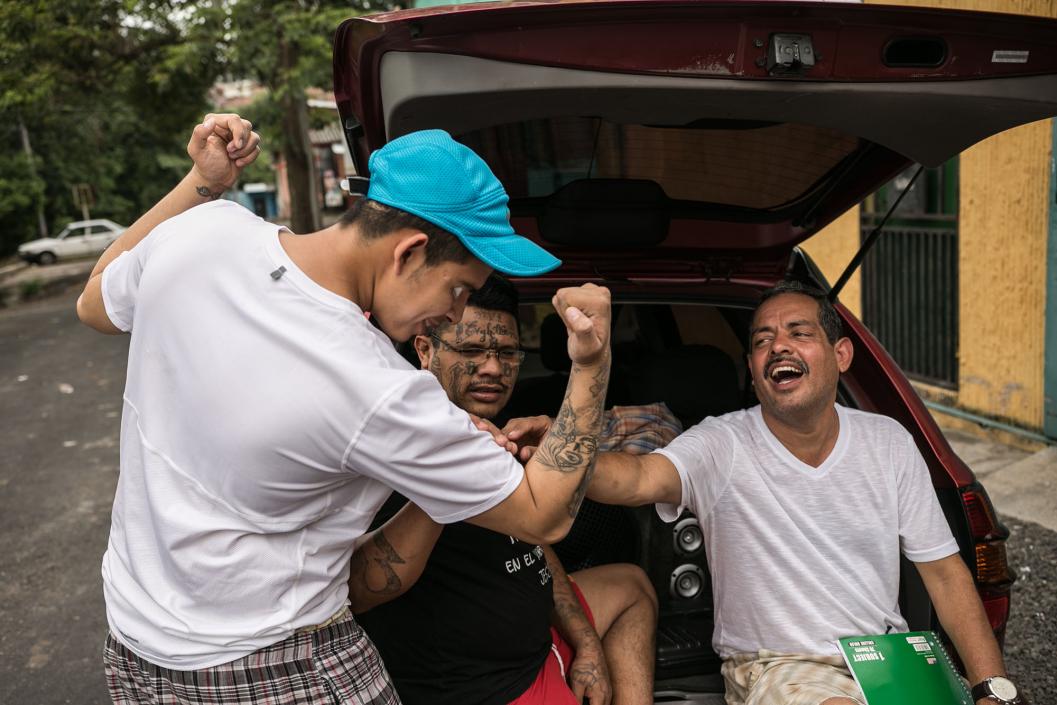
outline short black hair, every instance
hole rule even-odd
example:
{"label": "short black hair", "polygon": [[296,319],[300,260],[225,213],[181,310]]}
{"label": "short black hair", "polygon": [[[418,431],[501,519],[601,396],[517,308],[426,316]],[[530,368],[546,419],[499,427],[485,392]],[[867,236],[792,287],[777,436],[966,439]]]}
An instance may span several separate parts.
{"label": "short black hair", "polygon": [[814,299],[818,305],[818,321],[831,345],[836,343],[843,335],[842,321],[825,292],[818,288],[797,280],[784,280],[764,291],[756,310],[770,299],[783,294],[800,294]]}
{"label": "short black hair", "polygon": [[493,272],[482,287],[472,292],[468,298],[467,305],[485,310],[508,313],[514,317],[515,322],[519,322],[519,295],[513,284],[506,278]]}
{"label": "short black hair", "polygon": [[425,250],[425,260],[428,267],[446,262],[465,263],[473,256],[455,235],[424,219],[412,214],[364,197],[357,199],[354,203],[341,217],[342,226],[356,225],[365,241],[380,238],[402,229],[413,229],[425,233],[429,238]]}

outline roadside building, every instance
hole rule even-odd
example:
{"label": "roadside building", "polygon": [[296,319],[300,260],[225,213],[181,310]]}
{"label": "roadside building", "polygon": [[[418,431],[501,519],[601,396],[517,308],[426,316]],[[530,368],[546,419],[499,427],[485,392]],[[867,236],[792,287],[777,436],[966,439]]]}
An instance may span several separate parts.
{"label": "roadside building", "polygon": [[[355,172],[346,150],[333,93],[324,89],[310,88],[306,90],[306,101],[314,116],[326,118],[332,113],[332,120],[318,129],[311,129],[309,133],[317,175],[320,181],[318,190],[324,223],[333,222],[348,207],[347,198],[340,188],[340,182],[346,176]],[[290,220],[290,200],[286,165],[282,153],[272,153],[274,181],[246,182],[240,183],[225,196],[239,203],[266,219],[285,221]],[[216,112],[238,112],[246,114],[249,106],[267,95],[267,89],[256,82],[246,79],[217,82],[210,91],[210,100]]]}
{"label": "roadside building", "polygon": [[[863,267],[839,296],[841,301],[862,318],[909,375],[928,406],[945,425],[998,433],[1024,442],[1057,441],[1057,199],[1054,146],[1057,141],[1057,121],[1045,120],[1009,130],[973,147],[942,167],[924,170],[867,258]],[[861,243],[914,172],[910,170],[804,244],[831,282],[836,280]],[[1057,4],[1049,0],[900,0],[898,4],[1057,17]]]}

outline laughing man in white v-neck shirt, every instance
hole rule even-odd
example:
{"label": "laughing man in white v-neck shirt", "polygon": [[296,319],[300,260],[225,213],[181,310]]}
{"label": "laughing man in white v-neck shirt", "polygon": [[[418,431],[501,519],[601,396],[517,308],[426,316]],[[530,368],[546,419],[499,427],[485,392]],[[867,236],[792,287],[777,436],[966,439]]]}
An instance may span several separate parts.
{"label": "laughing man in white v-neck shirt", "polygon": [[824,293],[795,282],[785,282],[765,292],[751,324],[748,362],[760,406],[707,419],[648,456],[602,453],[587,495],[597,501],[635,506],[656,502],[660,517],[673,522],[685,508],[694,512],[702,525],[715,596],[714,648],[722,658],[728,705],[848,705],[864,701],[834,644],[840,637],[908,630],[898,606],[900,552],[919,570],[941,623],[964,661],[971,684],[1006,675],[1001,655],[976,589],[939,505],[926,465],[908,432],[889,418],[836,405],[838,378],[852,364],[852,341],[842,336],[840,319]]}
{"label": "laughing man in white v-neck shirt", "polygon": [[196,127],[188,148],[195,165],[183,182],[123,234],[100,259],[77,305],[81,321],[105,333],[131,333],[121,432],[120,475],[102,573],[110,634],[104,654],[108,686],[115,703],[157,702],[236,705],[267,702],[390,703],[399,702],[375,649],[347,611],[347,578],[353,544],[393,488],[442,523],[466,521],[535,543],[552,543],[565,535],[577,511],[592,468],[609,368],[609,293],[594,285],[560,290],[552,301],[567,325],[573,369],[564,407],[565,434],[547,437],[548,450],[523,466],[450,401],[432,374],[411,367],[392,346],[443,321],[459,322],[468,297],[495,269],[519,276],[544,274],[561,262],[511,229],[506,193],[481,159],[442,131],[422,131],[397,138],[372,154],[370,189],[339,223],[316,233],[296,235],[218,197],[259,152],[259,137],[236,115],[219,115]]}

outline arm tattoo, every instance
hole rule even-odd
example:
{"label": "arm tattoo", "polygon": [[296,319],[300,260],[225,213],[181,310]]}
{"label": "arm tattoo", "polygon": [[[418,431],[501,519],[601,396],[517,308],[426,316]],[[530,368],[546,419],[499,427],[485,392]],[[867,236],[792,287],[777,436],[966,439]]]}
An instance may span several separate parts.
{"label": "arm tattoo", "polygon": [[537,452],[537,457],[545,466],[567,473],[581,469],[592,454],[597,451],[597,430],[592,434],[590,430],[591,421],[588,417],[592,410],[588,408],[577,410],[571,404],[567,393],[563,404],[548,433]]}
{"label": "arm tattoo", "polygon": [[[352,571],[367,592],[376,594],[387,595],[398,593],[402,588],[402,582],[400,577],[393,566],[407,563],[396,551],[386,538],[382,531],[378,531],[370,542],[370,546],[365,546],[354,554],[352,561]],[[385,584],[380,588],[376,589],[371,586],[368,573],[373,567],[380,571],[385,579]]]}
{"label": "arm tattoo", "polygon": [[575,518],[586,494],[588,486],[593,476],[595,468],[596,456],[593,456],[567,507],[569,516]]}
{"label": "arm tattoo", "polygon": [[[571,397],[571,385],[566,391],[562,406],[534,458],[545,467],[564,473],[569,473],[583,470],[584,474],[567,507],[570,516],[575,517],[586,493],[587,487],[593,474],[596,454],[598,449],[598,438],[602,425],[604,397],[609,375],[609,366],[605,365],[595,371],[589,387],[588,399],[577,405]],[[588,370],[574,365],[571,375],[585,374]]]}
{"label": "arm tattoo", "polygon": [[219,198],[223,193],[223,191],[217,192],[213,192],[206,186],[196,186],[196,191],[200,196],[208,198],[211,200],[215,200]]}

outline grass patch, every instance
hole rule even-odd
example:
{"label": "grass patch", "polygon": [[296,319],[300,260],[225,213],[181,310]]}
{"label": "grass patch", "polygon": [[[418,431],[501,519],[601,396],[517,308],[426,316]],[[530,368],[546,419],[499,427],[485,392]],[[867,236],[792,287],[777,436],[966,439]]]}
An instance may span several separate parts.
{"label": "grass patch", "polygon": [[44,286],[43,281],[39,279],[31,279],[18,284],[19,298],[24,300],[33,298],[40,294]]}

